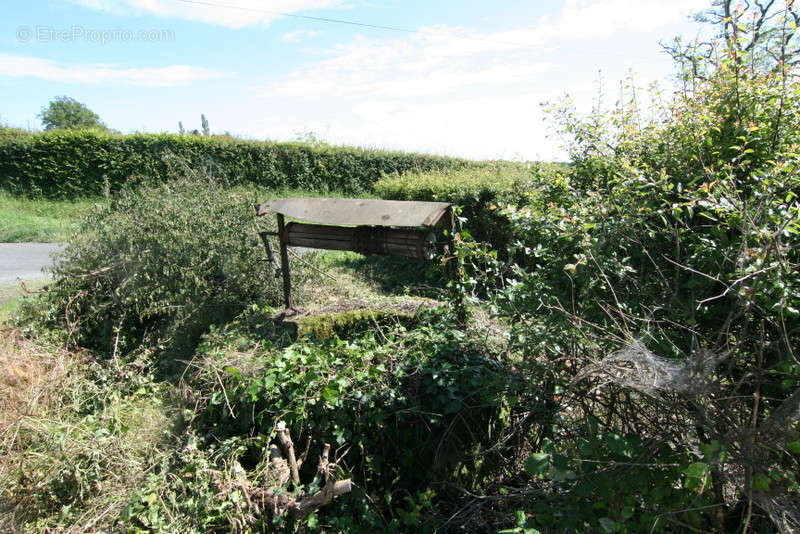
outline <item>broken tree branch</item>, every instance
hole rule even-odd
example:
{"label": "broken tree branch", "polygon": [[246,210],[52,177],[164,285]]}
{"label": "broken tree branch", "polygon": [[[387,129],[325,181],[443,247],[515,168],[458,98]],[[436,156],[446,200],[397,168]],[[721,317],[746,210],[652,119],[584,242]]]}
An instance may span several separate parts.
{"label": "broken tree branch", "polygon": [[299,467],[294,450],[294,446],[285,423],[282,421],[277,424],[277,437],[287,457],[293,482],[297,485],[300,485]]}

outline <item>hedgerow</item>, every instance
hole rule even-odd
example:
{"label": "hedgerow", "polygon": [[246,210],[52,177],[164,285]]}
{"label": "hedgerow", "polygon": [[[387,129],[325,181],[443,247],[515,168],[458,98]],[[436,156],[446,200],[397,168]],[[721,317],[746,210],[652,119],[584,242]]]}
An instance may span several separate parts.
{"label": "hedgerow", "polygon": [[507,205],[522,206],[537,202],[541,190],[564,187],[564,167],[558,164],[536,164],[490,163],[477,167],[387,175],[374,185],[374,192],[382,198],[395,200],[440,201],[452,202],[460,207],[460,213],[468,222],[466,229],[474,240],[488,243],[501,253],[507,250],[512,238],[507,218],[501,211]]}
{"label": "hedgerow", "polygon": [[632,82],[622,85],[618,105],[583,116],[567,101],[551,109],[570,142],[569,188],[527,206],[504,209],[517,246],[530,252],[526,262],[499,262],[479,256],[474,265],[489,264],[493,270],[466,280],[496,287],[499,271],[505,288],[491,295],[490,305],[513,325],[511,344],[523,353],[527,373],[550,401],[550,432],[527,459],[525,490],[542,492],[520,506],[516,531],[577,532],[797,532],[800,527],[800,274],[800,126],[797,60],[799,11],[793,2],[743,4],[723,0],[707,13],[721,39],[701,44],[676,44],[671,51],[678,65],[679,88],[670,98],[655,92],[650,110],[640,109],[641,98]]}
{"label": "hedgerow", "polygon": [[428,155],[291,142],[285,143],[242,140],[227,136],[206,136],[163,134],[143,134],[121,135],[92,130],[57,130],[30,134],[11,129],[3,129],[0,133],[0,187],[16,195],[33,197],[70,198],[91,197],[118,190],[127,185],[142,183],[160,183],[169,179],[177,168],[211,168],[216,176],[232,185],[252,184],[271,189],[292,188],[353,193],[368,191],[383,174],[423,170],[457,168],[471,165],[466,160]]}

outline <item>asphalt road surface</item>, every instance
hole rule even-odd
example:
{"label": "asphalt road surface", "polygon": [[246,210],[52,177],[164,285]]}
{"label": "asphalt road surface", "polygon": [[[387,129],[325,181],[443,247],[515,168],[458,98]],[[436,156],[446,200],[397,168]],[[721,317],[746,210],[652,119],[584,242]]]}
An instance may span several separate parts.
{"label": "asphalt road surface", "polygon": [[55,243],[0,243],[0,285],[14,282],[18,277],[24,280],[32,280],[46,278],[47,274],[42,272],[42,268],[52,264],[52,254],[62,249],[64,245]]}

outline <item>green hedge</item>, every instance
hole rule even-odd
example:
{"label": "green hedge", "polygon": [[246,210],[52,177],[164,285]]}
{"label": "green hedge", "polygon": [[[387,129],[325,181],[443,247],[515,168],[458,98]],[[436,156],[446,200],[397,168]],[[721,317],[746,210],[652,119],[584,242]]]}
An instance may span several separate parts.
{"label": "green hedge", "polygon": [[465,160],[435,156],[345,147],[318,146],[301,143],[285,143],[241,140],[227,136],[204,137],[191,135],[159,134],[118,135],[96,131],[78,131],[62,130],[24,135],[0,135],[0,187],[14,194],[32,197],[73,198],[93,196],[116,190],[131,182],[163,182],[174,167],[211,168],[215,175],[233,184],[256,184],[270,188],[298,188],[322,191],[339,191],[352,194],[368,190],[383,174],[402,173],[412,170],[425,171],[464,167],[471,164]]}
{"label": "green hedge", "polygon": [[0,143],[4,142],[11,139],[17,139],[27,137],[33,134],[28,131],[23,129],[5,126],[0,126]]}
{"label": "green hedge", "polygon": [[542,189],[556,186],[563,181],[561,166],[557,164],[520,164],[505,162],[491,162],[468,168],[418,172],[386,176],[374,185],[375,192],[382,198],[395,200],[446,201],[462,206],[462,214],[467,220],[466,226],[475,240],[489,243],[500,252],[505,251],[511,237],[507,218],[501,213],[501,208],[507,205],[523,206],[536,202]]}

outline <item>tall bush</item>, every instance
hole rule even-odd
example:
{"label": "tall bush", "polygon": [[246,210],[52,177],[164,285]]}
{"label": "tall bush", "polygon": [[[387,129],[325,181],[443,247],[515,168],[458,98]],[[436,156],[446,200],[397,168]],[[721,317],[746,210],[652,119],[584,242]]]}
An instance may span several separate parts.
{"label": "tall bush", "polygon": [[724,0],[704,15],[719,34],[712,42],[670,46],[678,66],[679,86],[673,98],[657,94],[653,110],[641,110],[636,89],[628,84],[615,108],[582,116],[567,103],[552,110],[570,139],[572,163],[567,194],[526,207],[505,210],[513,230],[532,255],[527,265],[510,266],[508,290],[494,302],[516,324],[516,340],[539,387],[551,397],[550,432],[543,436],[525,468],[549,496],[523,513],[519,527],[620,532],[683,530],[726,532],[795,532],[800,526],[800,462],[800,216],[798,166],[800,162],[800,94],[796,64],[798,8],[790,1],[738,6]]}
{"label": "tall bush", "polygon": [[[212,324],[222,324],[255,302],[278,304],[280,300],[277,280],[259,245],[252,201],[227,189],[211,178],[195,176],[176,178],[165,184],[124,191],[105,205],[99,205],[86,219],[53,268],[53,280],[43,297],[45,320],[65,333],[71,343],[94,350],[107,356],[121,356],[138,347],[151,348],[174,355],[188,355],[200,335]],[[302,267],[293,271],[295,279],[303,279]],[[33,319],[40,321],[41,310],[34,310]]]}

